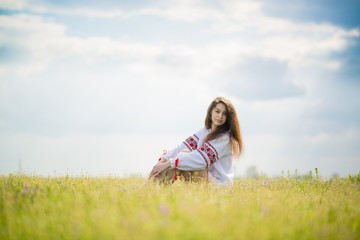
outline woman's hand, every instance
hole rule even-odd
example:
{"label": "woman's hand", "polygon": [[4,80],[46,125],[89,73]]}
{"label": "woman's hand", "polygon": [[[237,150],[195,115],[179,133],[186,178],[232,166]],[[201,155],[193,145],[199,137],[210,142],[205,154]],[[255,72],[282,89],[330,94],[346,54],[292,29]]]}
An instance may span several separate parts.
{"label": "woman's hand", "polygon": [[157,163],[162,163],[166,162],[166,159],[163,157],[161,157],[160,161]]}
{"label": "woman's hand", "polygon": [[170,161],[161,162],[162,160],[158,162],[153,168],[149,176],[149,178],[155,177],[159,174],[171,167],[170,162]]}

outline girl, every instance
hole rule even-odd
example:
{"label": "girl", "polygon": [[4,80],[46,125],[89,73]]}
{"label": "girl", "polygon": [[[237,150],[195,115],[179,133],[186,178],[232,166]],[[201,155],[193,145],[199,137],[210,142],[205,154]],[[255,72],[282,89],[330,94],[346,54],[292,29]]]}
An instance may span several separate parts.
{"label": "girl", "polygon": [[170,182],[177,179],[178,176],[183,176],[185,180],[206,179],[211,181],[215,181],[221,184],[233,184],[234,172],[232,162],[233,157],[238,157],[243,150],[239,124],[235,109],[230,101],[222,97],[217,97],[212,102],[208,108],[205,120],[205,127],[201,129],[193,135],[161,157],[160,161],[154,166],[149,176],[149,179]]}

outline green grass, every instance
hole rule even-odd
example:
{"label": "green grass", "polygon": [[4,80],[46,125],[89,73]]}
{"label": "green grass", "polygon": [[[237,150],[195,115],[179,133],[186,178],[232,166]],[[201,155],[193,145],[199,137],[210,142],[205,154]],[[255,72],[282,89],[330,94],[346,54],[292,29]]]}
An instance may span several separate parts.
{"label": "green grass", "polygon": [[191,184],[178,181],[169,187],[152,184],[144,186],[146,179],[138,177],[121,178],[109,177],[104,178],[74,177],[69,176],[53,178],[19,175],[0,176],[0,239],[206,239],[360,239],[360,191],[359,176],[339,179],[321,179],[317,177],[290,177],[247,179],[236,179],[232,187],[224,188],[202,183]]}

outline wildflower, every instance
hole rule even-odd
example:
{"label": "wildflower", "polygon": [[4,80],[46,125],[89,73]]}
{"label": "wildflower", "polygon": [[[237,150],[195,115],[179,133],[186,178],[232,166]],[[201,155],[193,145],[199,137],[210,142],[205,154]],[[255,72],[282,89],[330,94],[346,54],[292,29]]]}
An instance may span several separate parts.
{"label": "wildflower", "polygon": [[169,214],[169,207],[165,204],[163,203],[158,205],[158,209],[160,213],[165,215]]}
{"label": "wildflower", "polygon": [[23,195],[27,195],[27,194],[31,193],[31,189],[29,184],[24,184],[23,189],[22,188],[21,192]]}
{"label": "wildflower", "polygon": [[36,194],[38,192],[39,188],[39,184],[37,183],[36,182],[36,187],[34,189],[34,194]]}

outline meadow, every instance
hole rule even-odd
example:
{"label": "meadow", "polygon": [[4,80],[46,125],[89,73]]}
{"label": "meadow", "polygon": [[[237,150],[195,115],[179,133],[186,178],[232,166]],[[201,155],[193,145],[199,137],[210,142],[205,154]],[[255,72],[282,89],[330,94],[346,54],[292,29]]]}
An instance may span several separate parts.
{"label": "meadow", "polygon": [[360,239],[360,173],[356,176],[328,179],[310,175],[302,177],[288,175],[274,178],[261,177],[254,179],[246,178],[236,179],[232,187],[222,187],[205,183],[187,183],[179,180],[169,186],[154,184],[144,184],[147,179],[140,177],[98,177],[78,176],[46,177],[12,174],[0,177],[0,239],[177,239]]}

